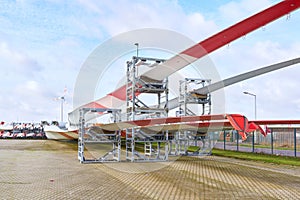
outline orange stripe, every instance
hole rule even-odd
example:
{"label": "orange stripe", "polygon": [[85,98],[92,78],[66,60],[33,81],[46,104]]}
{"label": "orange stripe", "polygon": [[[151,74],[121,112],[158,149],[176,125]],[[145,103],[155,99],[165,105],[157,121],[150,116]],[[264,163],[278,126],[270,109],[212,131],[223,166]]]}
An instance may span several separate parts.
{"label": "orange stripe", "polygon": [[63,136],[69,139],[77,139],[73,137],[68,135],[68,134],[61,132],[56,132]]}

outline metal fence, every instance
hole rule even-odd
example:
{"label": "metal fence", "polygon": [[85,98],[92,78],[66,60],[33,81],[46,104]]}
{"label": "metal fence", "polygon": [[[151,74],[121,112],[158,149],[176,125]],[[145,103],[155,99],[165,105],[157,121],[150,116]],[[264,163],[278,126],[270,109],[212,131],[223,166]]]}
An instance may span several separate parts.
{"label": "metal fence", "polygon": [[259,153],[264,153],[269,154],[289,156],[300,157],[300,128],[271,128],[267,136],[263,136],[260,132],[254,132],[249,134],[246,140],[242,141],[241,137],[238,132],[233,130],[231,131],[225,131],[220,134],[220,138],[215,146],[215,148],[227,150],[232,150],[248,152]]}

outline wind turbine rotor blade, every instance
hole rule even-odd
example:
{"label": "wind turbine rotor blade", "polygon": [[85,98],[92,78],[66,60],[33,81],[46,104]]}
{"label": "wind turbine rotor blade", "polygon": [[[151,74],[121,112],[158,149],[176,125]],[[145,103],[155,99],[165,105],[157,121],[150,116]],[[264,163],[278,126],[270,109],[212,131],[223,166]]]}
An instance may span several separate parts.
{"label": "wind turbine rotor blade", "polygon": [[245,35],[293,11],[300,7],[300,0],[285,0],[258,13],[243,20],[236,24],[231,26],[224,30],[198,43],[166,61],[143,74],[141,77],[142,79],[146,77],[150,79],[157,80],[162,80],[166,77],[172,74],[190,64],[210,53]]}
{"label": "wind turbine rotor blade", "polygon": [[[210,85],[194,90],[195,93],[204,95],[213,92],[231,85],[245,80],[259,76],[264,74],[291,66],[300,63],[300,58],[296,58],[294,59],[282,62],[268,66],[258,69],[241,74],[237,75],[221,81],[219,81]],[[174,109],[178,107],[178,97],[177,97],[168,101],[168,106],[169,110]]]}
{"label": "wind turbine rotor blade", "polygon": [[199,89],[195,90],[196,93],[201,94],[207,94],[223,88],[242,81],[255,77],[277,70],[293,65],[300,63],[300,58],[295,58],[297,59],[294,59],[279,63],[275,64],[265,67],[251,71],[223,80],[204,87]]}

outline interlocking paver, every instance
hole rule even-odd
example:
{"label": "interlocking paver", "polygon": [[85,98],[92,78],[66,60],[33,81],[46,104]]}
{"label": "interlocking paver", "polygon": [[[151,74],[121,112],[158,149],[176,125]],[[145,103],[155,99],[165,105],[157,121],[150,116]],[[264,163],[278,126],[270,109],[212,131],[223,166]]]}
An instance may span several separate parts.
{"label": "interlocking paver", "polygon": [[77,142],[64,142],[45,140],[0,140],[0,199],[297,199],[300,195],[300,184],[299,167],[273,166],[269,164],[250,162],[211,156],[201,157],[180,157],[176,161],[167,163],[134,163],[82,164],[77,160]]}

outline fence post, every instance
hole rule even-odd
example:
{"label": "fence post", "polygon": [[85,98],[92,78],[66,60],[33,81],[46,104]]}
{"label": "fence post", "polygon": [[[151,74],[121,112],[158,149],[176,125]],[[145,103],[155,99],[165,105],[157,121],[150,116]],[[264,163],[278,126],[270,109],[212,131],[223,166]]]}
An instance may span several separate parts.
{"label": "fence post", "polygon": [[236,136],[237,144],[237,151],[239,151],[239,134],[237,130],[234,132],[236,132]]}
{"label": "fence post", "polygon": [[296,138],[297,140],[296,135],[296,128],[294,128],[294,156],[297,157],[297,151],[296,144],[297,146],[297,142]]}
{"label": "fence post", "polygon": [[254,138],[255,140],[256,131],[255,131],[253,132],[252,133],[252,153],[254,153],[254,152],[255,146],[254,148],[255,143]]}
{"label": "fence post", "polygon": [[224,145],[224,151],[226,148],[226,131],[224,129],[223,137],[224,141],[223,139]]}
{"label": "fence post", "polygon": [[273,154],[273,129],[271,129],[271,154]]}

